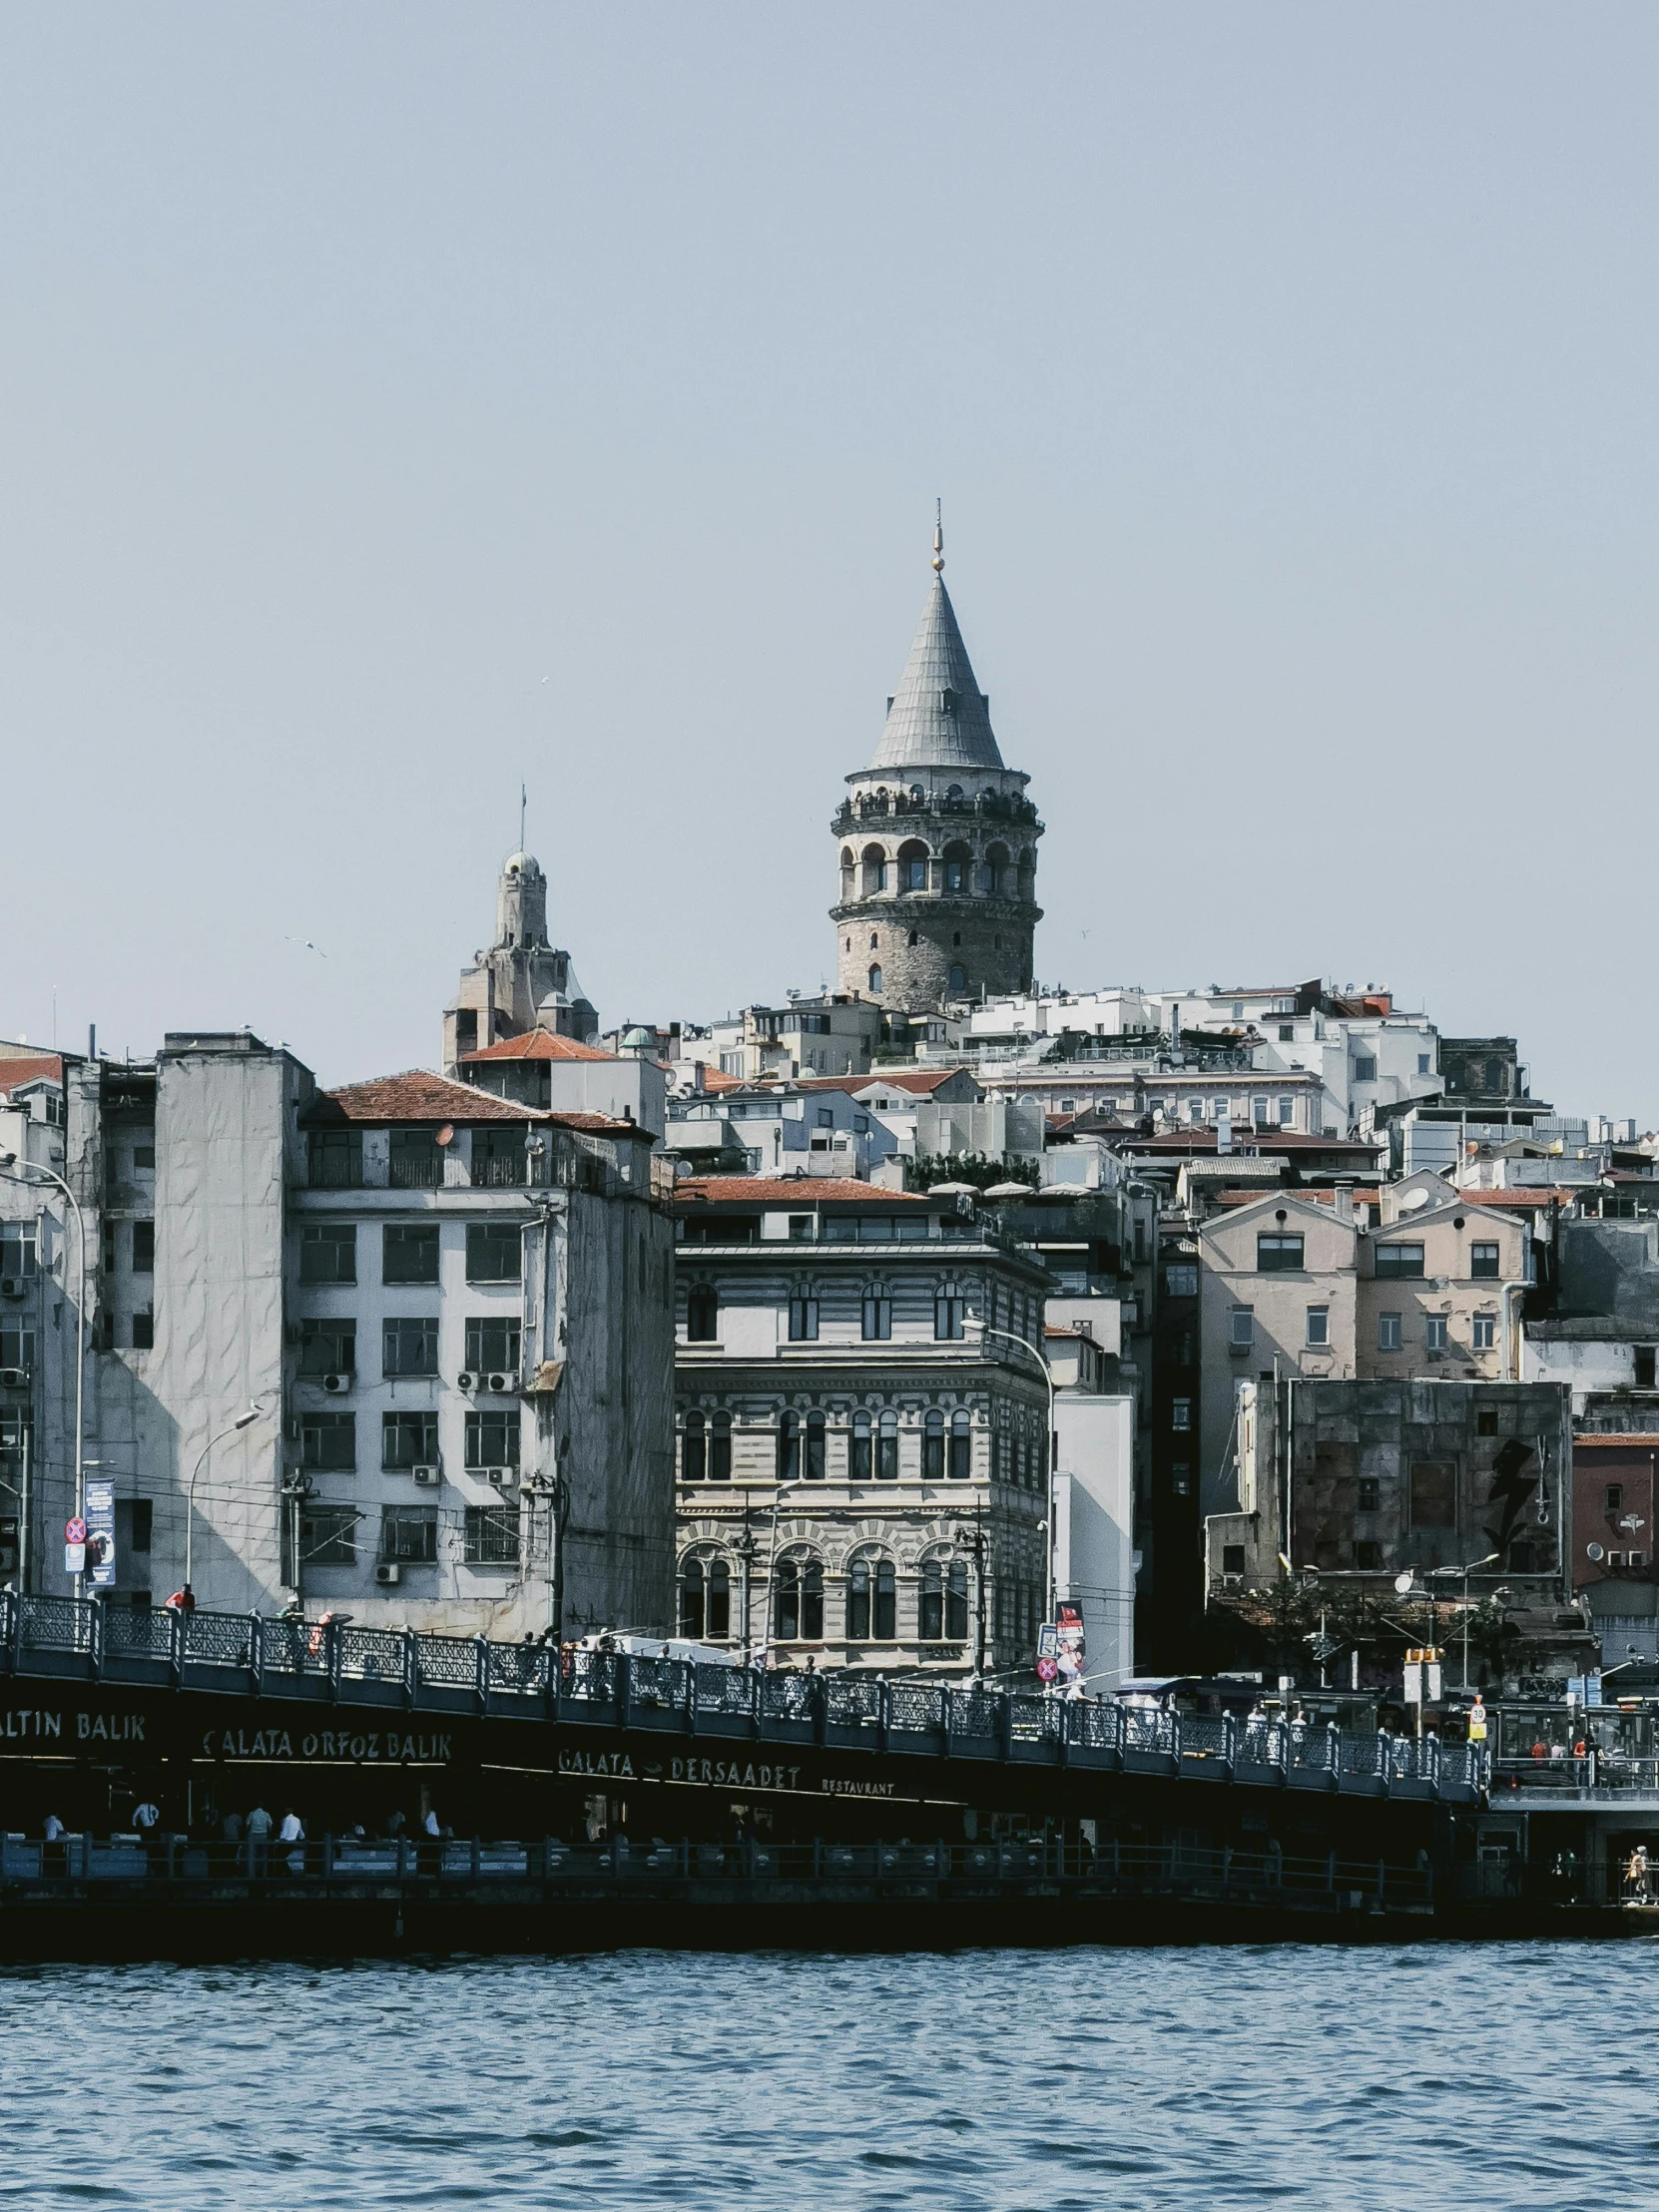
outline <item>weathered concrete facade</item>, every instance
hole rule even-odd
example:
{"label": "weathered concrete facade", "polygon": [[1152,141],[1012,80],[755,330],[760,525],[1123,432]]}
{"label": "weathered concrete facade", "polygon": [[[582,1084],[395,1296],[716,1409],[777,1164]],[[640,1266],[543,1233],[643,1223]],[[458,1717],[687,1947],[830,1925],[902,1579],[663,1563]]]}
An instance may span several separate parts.
{"label": "weathered concrete facade", "polygon": [[[1479,1560],[1470,1588],[1528,1582],[1538,1603],[1561,1590],[1563,1517],[1570,1513],[1571,1428],[1568,1390],[1560,1385],[1457,1382],[1266,1382],[1241,1387],[1239,1409],[1240,1511],[1211,1516],[1207,1523],[1207,1564],[1213,1592],[1278,1581],[1282,1553],[1294,1567],[1384,1591],[1407,1568],[1418,1576]],[[1461,1596],[1461,1580],[1441,1585],[1444,1597]]]}
{"label": "weathered concrete facade", "polygon": [[[320,1095],[298,1060],[246,1034],[170,1036],[153,1064],[69,1066],[65,1170],[88,1224],[86,1461],[117,1493],[113,1603],[148,1607],[188,1578],[204,1608],[274,1611],[294,1599],[368,1620],[494,1634],[615,1624],[666,1630],[673,1607],[672,1225],[653,1189],[649,1133],[629,1123],[546,1114],[425,1074]],[[66,1592],[62,1528],[74,1505],[74,1348],[79,1269],[71,1212],[61,1197],[0,1182],[0,1217],[28,1218],[31,1278],[16,1308],[29,1313],[27,1424],[0,1408],[9,1485],[14,1446],[31,1471],[26,1587]]]}

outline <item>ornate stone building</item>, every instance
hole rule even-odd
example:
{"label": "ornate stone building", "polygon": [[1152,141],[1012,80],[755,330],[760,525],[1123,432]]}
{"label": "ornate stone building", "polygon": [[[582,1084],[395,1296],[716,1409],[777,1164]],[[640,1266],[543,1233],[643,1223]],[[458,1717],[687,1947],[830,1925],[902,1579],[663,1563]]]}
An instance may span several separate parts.
{"label": "ornate stone building", "polygon": [[1053,1281],[1042,1265],[947,1198],[880,1191],[853,1179],[752,1176],[683,1179],[676,1193],[679,1617],[681,1634],[785,1663],[858,1667],[878,1672],[919,1665],[964,1675],[1029,1665],[1045,1600],[1046,1382],[1008,1337],[1036,1338]]}
{"label": "ornate stone building", "polygon": [[1036,843],[1044,828],[1026,795],[1027,775],[1005,767],[942,578],[942,539],[935,531],[933,585],[871,765],[848,776],[849,793],[831,825],[838,843],[839,898],[830,911],[837,928],[838,990],[866,995],[894,1013],[927,1012],[951,1001],[1025,990],[1032,981],[1034,927],[1041,915],[1034,896]]}

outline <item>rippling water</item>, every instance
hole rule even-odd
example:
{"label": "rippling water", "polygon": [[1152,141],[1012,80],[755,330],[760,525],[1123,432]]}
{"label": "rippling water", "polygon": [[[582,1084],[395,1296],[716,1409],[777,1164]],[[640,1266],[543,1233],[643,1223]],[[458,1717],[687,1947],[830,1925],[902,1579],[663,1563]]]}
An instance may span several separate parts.
{"label": "rippling water", "polygon": [[857,2208],[862,2212],[1280,2205],[1411,2211],[1652,2203],[1659,2194],[1659,2143],[1648,2036],[1659,1957],[1646,1941],[1601,1944],[993,1952],[892,1956],[622,1956],[200,1969],[52,1967],[0,1974],[0,2073],[5,2121],[0,2204],[370,2211],[381,2206]]}

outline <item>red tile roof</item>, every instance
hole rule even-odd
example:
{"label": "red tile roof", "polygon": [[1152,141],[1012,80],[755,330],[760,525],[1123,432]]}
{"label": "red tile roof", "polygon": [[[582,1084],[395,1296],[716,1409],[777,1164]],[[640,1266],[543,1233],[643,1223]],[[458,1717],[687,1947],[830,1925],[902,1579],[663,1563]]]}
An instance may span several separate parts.
{"label": "red tile roof", "polygon": [[16,1056],[0,1056],[0,1093],[8,1093],[21,1085],[44,1079],[61,1083],[63,1076],[63,1062],[60,1056],[52,1054],[21,1054]]}
{"label": "red tile roof", "polygon": [[522,1035],[505,1039],[462,1056],[462,1065],[484,1062],[552,1061],[556,1060],[609,1061],[615,1056],[574,1039],[541,1030],[535,1030]]}
{"label": "red tile roof", "polygon": [[728,1204],[748,1203],[771,1208],[838,1203],[855,1204],[867,1210],[873,1207],[925,1207],[930,1201],[923,1196],[874,1188],[851,1178],[774,1178],[754,1177],[685,1178],[676,1185],[676,1199]]}
{"label": "red tile roof", "polygon": [[706,1093],[719,1093],[745,1087],[744,1078],[704,1065],[703,1084]]}
{"label": "red tile roof", "polygon": [[320,1094],[303,1117],[308,1122],[323,1122],[423,1124],[544,1121],[547,1115],[421,1069],[347,1086]]}
{"label": "red tile roof", "polygon": [[977,1080],[967,1068],[954,1067],[940,1070],[873,1071],[860,1081],[863,1088],[881,1081],[894,1088],[926,1095],[954,1077],[965,1074],[978,1087]]}

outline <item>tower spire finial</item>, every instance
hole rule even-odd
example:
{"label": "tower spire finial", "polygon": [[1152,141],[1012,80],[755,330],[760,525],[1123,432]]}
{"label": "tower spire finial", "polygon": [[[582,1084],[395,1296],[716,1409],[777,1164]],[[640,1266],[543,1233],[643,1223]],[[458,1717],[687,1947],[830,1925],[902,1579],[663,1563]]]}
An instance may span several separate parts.
{"label": "tower spire finial", "polygon": [[940,574],[944,565],[942,528],[942,499],[936,499],[936,517],[931,564],[934,574]]}
{"label": "tower spire finial", "polygon": [[526,830],[527,797],[527,787],[521,780],[520,833],[519,838],[519,850],[524,850]]}

